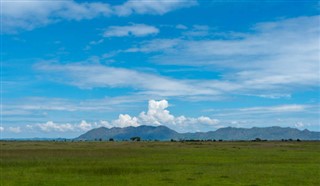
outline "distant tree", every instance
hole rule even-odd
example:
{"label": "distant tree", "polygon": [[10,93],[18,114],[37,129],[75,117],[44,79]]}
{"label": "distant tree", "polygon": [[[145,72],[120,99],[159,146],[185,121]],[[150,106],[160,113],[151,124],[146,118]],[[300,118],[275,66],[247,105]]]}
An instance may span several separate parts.
{"label": "distant tree", "polygon": [[133,141],[141,141],[141,138],[137,136],[135,137],[131,137],[130,140]]}
{"label": "distant tree", "polygon": [[294,140],[290,138],[289,141],[293,141]]}
{"label": "distant tree", "polygon": [[114,139],[113,138],[109,138],[109,141],[114,141]]}
{"label": "distant tree", "polygon": [[224,140],[220,139],[217,141],[221,142]]}
{"label": "distant tree", "polygon": [[99,141],[102,141],[102,138],[99,138]]}
{"label": "distant tree", "polygon": [[298,137],[297,141],[300,142],[301,141]]}
{"label": "distant tree", "polygon": [[259,138],[255,138],[254,142],[255,141],[263,141]]}

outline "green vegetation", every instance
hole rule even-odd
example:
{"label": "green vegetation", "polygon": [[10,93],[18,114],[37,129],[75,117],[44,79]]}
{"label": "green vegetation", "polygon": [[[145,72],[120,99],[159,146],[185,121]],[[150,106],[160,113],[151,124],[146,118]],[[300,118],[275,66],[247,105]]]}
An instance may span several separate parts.
{"label": "green vegetation", "polygon": [[7,142],[1,141],[1,186],[14,185],[52,185],[67,186],[74,185],[78,186],[97,185],[188,185],[245,185],[249,186],[266,185],[320,185],[320,142],[184,142],[95,142]]}

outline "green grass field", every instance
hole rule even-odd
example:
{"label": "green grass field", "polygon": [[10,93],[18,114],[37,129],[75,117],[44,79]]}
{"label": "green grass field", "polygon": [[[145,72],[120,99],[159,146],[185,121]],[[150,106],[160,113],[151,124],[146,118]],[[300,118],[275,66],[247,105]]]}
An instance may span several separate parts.
{"label": "green grass field", "polygon": [[320,185],[320,142],[200,142],[196,143],[166,142],[5,142],[1,141],[1,185],[30,185],[34,186],[45,185],[69,186],[106,185],[181,185],[245,185],[249,186],[266,185],[299,185],[303,186],[310,185]]}

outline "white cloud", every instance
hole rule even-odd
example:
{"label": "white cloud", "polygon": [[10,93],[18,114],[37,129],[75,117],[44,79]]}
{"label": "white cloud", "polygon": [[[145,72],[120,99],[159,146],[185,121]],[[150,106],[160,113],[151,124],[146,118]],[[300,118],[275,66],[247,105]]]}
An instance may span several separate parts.
{"label": "white cloud", "polygon": [[107,121],[102,120],[98,122],[90,123],[84,120],[81,121],[81,122],[77,124],[63,123],[56,123],[52,121],[49,121],[45,123],[31,125],[27,125],[27,128],[32,130],[37,129],[38,129],[45,132],[79,132],[88,131],[94,128],[102,127],[106,127],[110,128],[114,126],[112,125]]}
{"label": "white cloud", "polygon": [[[127,126],[150,125],[164,125],[176,130],[181,131],[192,131],[207,128],[204,130],[220,128],[218,127],[219,120],[203,116],[196,118],[181,116],[176,117],[170,114],[169,110],[167,110],[169,104],[167,100],[163,100],[157,101],[153,100],[149,100],[148,108],[148,112],[141,112],[138,117],[131,118],[129,115],[125,115],[125,117],[122,121],[128,120],[126,127]],[[124,126],[121,122],[120,124],[114,123],[116,127],[117,126],[123,127]],[[133,125],[130,124],[131,120],[134,120]],[[124,115],[120,115],[123,117]]]}
{"label": "white cloud", "polygon": [[110,122],[103,120],[96,122],[90,123],[84,120],[82,120],[79,124],[61,123],[60,124],[49,121],[45,123],[29,125],[25,127],[31,130],[35,130],[39,129],[40,131],[49,132],[81,132],[90,130],[94,128],[103,127],[111,128],[114,127],[127,127],[131,126],[136,127],[142,125],[164,125],[175,130],[182,132],[190,131],[209,130],[213,130],[221,127],[219,120],[210,118],[210,117],[201,116],[197,118],[181,116],[176,117],[176,116],[170,114],[169,110],[166,109],[170,106],[169,105],[168,101],[164,100],[157,101],[153,100],[150,100],[148,106],[148,112],[142,112],[137,116],[131,116],[127,114],[120,114],[118,119],[114,120]]}
{"label": "white cloud", "polygon": [[82,120],[78,127],[82,130],[85,131],[87,131],[91,129],[92,128],[92,124],[85,122],[87,121]]}
{"label": "white cloud", "polygon": [[42,62],[35,65],[36,69],[47,73],[45,75],[51,74],[53,75],[57,73],[60,75],[51,77],[59,78],[62,74],[66,77],[62,79],[55,79],[59,81],[77,86],[81,88],[106,87],[130,87],[139,90],[139,94],[158,96],[177,96],[186,95],[184,96],[193,95],[214,95],[218,93],[216,89],[201,84],[201,81],[191,80],[190,81],[184,80],[179,80],[149,73],[136,71],[123,68],[118,68],[100,65],[101,64],[89,64],[71,63],[64,65],[48,62]]}
{"label": "white cloud", "polygon": [[[136,46],[125,51],[130,52],[138,52],[153,53],[152,62],[164,65],[200,66],[206,68],[204,69],[220,72],[216,69],[223,69],[223,79],[212,83],[203,81],[203,85],[214,88],[221,85],[224,90],[235,92],[242,94],[257,94],[257,92],[263,90],[265,95],[280,94],[287,94],[293,90],[308,87],[316,87],[320,84],[319,73],[320,68],[319,63],[319,37],[320,33],[319,20],[320,16],[314,16],[310,17],[301,17],[257,24],[252,29],[252,33],[236,33],[226,34],[224,38],[212,39],[208,37],[199,40],[173,39],[157,39],[141,43],[141,46]],[[196,29],[204,30],[209,29],[204,27],[200,27]],[[221,84],[229,84],[229,86],[225,86]],[[233,36],[238,35],[238,37]]]}
{"label": "white cloud", "polygon": [[278,106],[260,107],[256,107],[246,108],[240,109],[240,111],[244,111],[261,112],[298,112],[303,111],[309,106],[303,105],[299,105],[293,104],[295,105],[282,105]]}
{"label": "white cloud", "polygon": [[4,127],[0,126],[0,132],[4,131]]}
{"label": "white cloud", "polygon": [[97,126],[103,127],[110,128],[114,127],[107,121],[100,121],[100,125]]}
{"label": "white cloud", "polygon": [[25,97],[22,99],[14,99],[12,100],[8,99],[3,103],[5,108],[2,114],[6,116],[27,115],[31,115],[33,111],[40,111],[44,112],[49,111],[63,111],[67,112],[84,111],[82,112],[91,111],[98,112],[111,111],[116,109],[114,108],[123,107],[131,103],[145,100],[146,98],[141,95],[130,95],[126,96],[107,97],[100,99],[89,99],[78,101],[80,100],[66,99],[59,98],[37,97]]}
{"label": "white cloud", "polygon": [[133,36],[140,37],[150,35],[154,35],[158,33],[159,33],[159,29],[153,26],[151,26],[143,24],[132,24],[134,25],[124,26],[112,26],[108,27],[104,33],[104,37],[116,37]]}
{"label": "white cloud", "polygon": [[15,133],[20,133],[21,132],[21,128],[19,127],[10,127],[9,126],[8,131]]}
{"label": "white cloud", "polygon": [[130,48],[124,51],[127,52],[144,52],[148,53],[151,52],[168,51],[170,50],[174,52],[175,51],[175,47],[180,45],[181,44],[181,40],[179,39],[156,39],[145,42],[142,42],[142,46],[138,47]]}
{"label": "white cloud", "polygon": [[216,119],[212,119],[208,117],[200,116],[202,117],[197,118],[197,122],[205,124],[214,125],[218,124],[219,122],[220,121]]}
{"label": "white cloud", "polygon": [[193,0],[169,0],[171,1],[165,0],[156,0],[152,1],[138,0],[130,0],[125,3],[124,4],[119,6],[115,6],[115,13],[118,15],[123,16],[127,16],[134,13],[139,14],[148,14],[161,15],[174,10],[176,9],[190,7],[196,5],[197,5],[197,1]]}
{"label": "white cloud", "polygon": [[59,132],[63,132],[72,131],[76,128],[74,126],[68,123],[64,124],[59,124],[55,123],[52,121],[48,121],[48,122],[41,124],[37,124],[36,126],[40,128],[40,130],[47,132],[55,131]]}
{"label": "white cloud", "polygon": [[171,115],[169,111],[165,109],[169,106],[169,105],[167,101],[165,100],[158,101],[152,100],[149,101],[148,109],[147,113],[143,112],[140,113],[139,117],[143,123],[145,123],[155,125],[159,125],[164,124],[173,123],[175,118],[173,115]]}
{"label": "white cloud", "polygon": [[6,1],[2,2],[2,21],[4,32],[14,32],[18,31],[22,29],[27,30],[31,30],[37,27],[44,26],[48,24],[60,21],[62,19],[70,20],[74,20],[91,19],[100,15],[105,16],[112,14],[111,8],[108,4],[102,3],[78,3],[74,1],[46,1],[36,0],[34,1]]}
{"label": "white cloud", "polygon": [[113,126],[124,128],[122,127],[135,126],[133,127],[139,126],[138,121],[139,120],[135,117],[131,117],[130,115],[126,114],[120,114],[118,119],[113,121],[113,123],[112,121]]}
{"label": "white cloud", "polygon": [[75,20],[77,21],[85,19],[92,19],[99,16],[106,16],[104,17],[115,15],[128,16],[134,13],[139,14],[152,14],[161,15],[173,10],[192,6],[197,4],[196,1],[178,0],[169,1],[165,0],[151,1],[128,1],[121,5],[116,6],[112,6],[106,3],[94,2],[89,2],[79,3],[72,0],[66,1],[44,1],[40,0],[26,1],[17,1],[14,0],[10,1],[1,1],[2,9],[1,16],[2,14],[2,32],[7,33],[14,33],[23,30],[31,30],[35,28],[44,26],[64,20]]}
{"label": "white cloud", "polygon": [[[265,124],[269,123],[270,122],[269,118],[277,117],[281,119],[287,118],[288,119],[304,117],[305,118],[318,118],[319,110],[319,106],[315,105],[291,104],[289,105],[277,105],[269,106],[251,107],[241,108],[219,109],[215,109],[207,110],[205,111],[210,112],[214,114],[215,116],[237,120],[245,120],[250,118],[250,119],[254,118],[260,120],[265,120]],[[256,125],[253,123],[251,123],[251,125]],[[291,124],[293,123],[291,120]]]}
{"label": "white cloud", "polygon": [[188,29],[188,27],[182,24],[177,24],[179,25],[175,25],[177,26],[174,28],[179,29],[183,30]]}
{"label": "white cloud", "polygon": [[296,122],[298,123],[295,123],[295,127],[300,129],[301,128],[305,127],[304,123],[300,122]]}

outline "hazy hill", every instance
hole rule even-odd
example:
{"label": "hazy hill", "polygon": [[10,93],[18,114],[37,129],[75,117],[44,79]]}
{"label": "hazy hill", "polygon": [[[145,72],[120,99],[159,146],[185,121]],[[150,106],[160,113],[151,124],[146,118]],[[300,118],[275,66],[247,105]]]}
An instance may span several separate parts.
{"label": "hazy hill", "polygon": [[128,140],[132,137],[139,136],[143,140],[168,140],[173,139],[177,140],[182,139],[210,139],[235,140],[252,140],[256,138],[271,140],[291,139],[312,140],[320,140],[320,132],[314,132],[307,130],[302,131],[294,128],[270,127],[261,128],[255,127],[249,129],[243,128],[232,128],[234,127],[221,128],[215,131],[204,132],[190,133],[179,133],[164,126],[143,126],[135,127],[117,128],[117,127],[109,129],[104,127],[93,129],[81,135],[74,140],[91,140],[100,139],[107,140],[110,138],[117,140]]}
{"label": "hazy hill", "polygon": [[132,137],[138,136],[142,138],[140,139],[147,140],[165,140],[176,139],[179,137],[179,133],[164,126],[157,126],[159,127],[151,126],[147,126],[143,125],[143,126],[136,127],[132,127],[120,128],[116,127],[109,129],[104,127],[93,129],[75,139],[78,140],[91,140],[100,139],[107,140],[110,138],[112,138],[116,140],[128,140]]}

